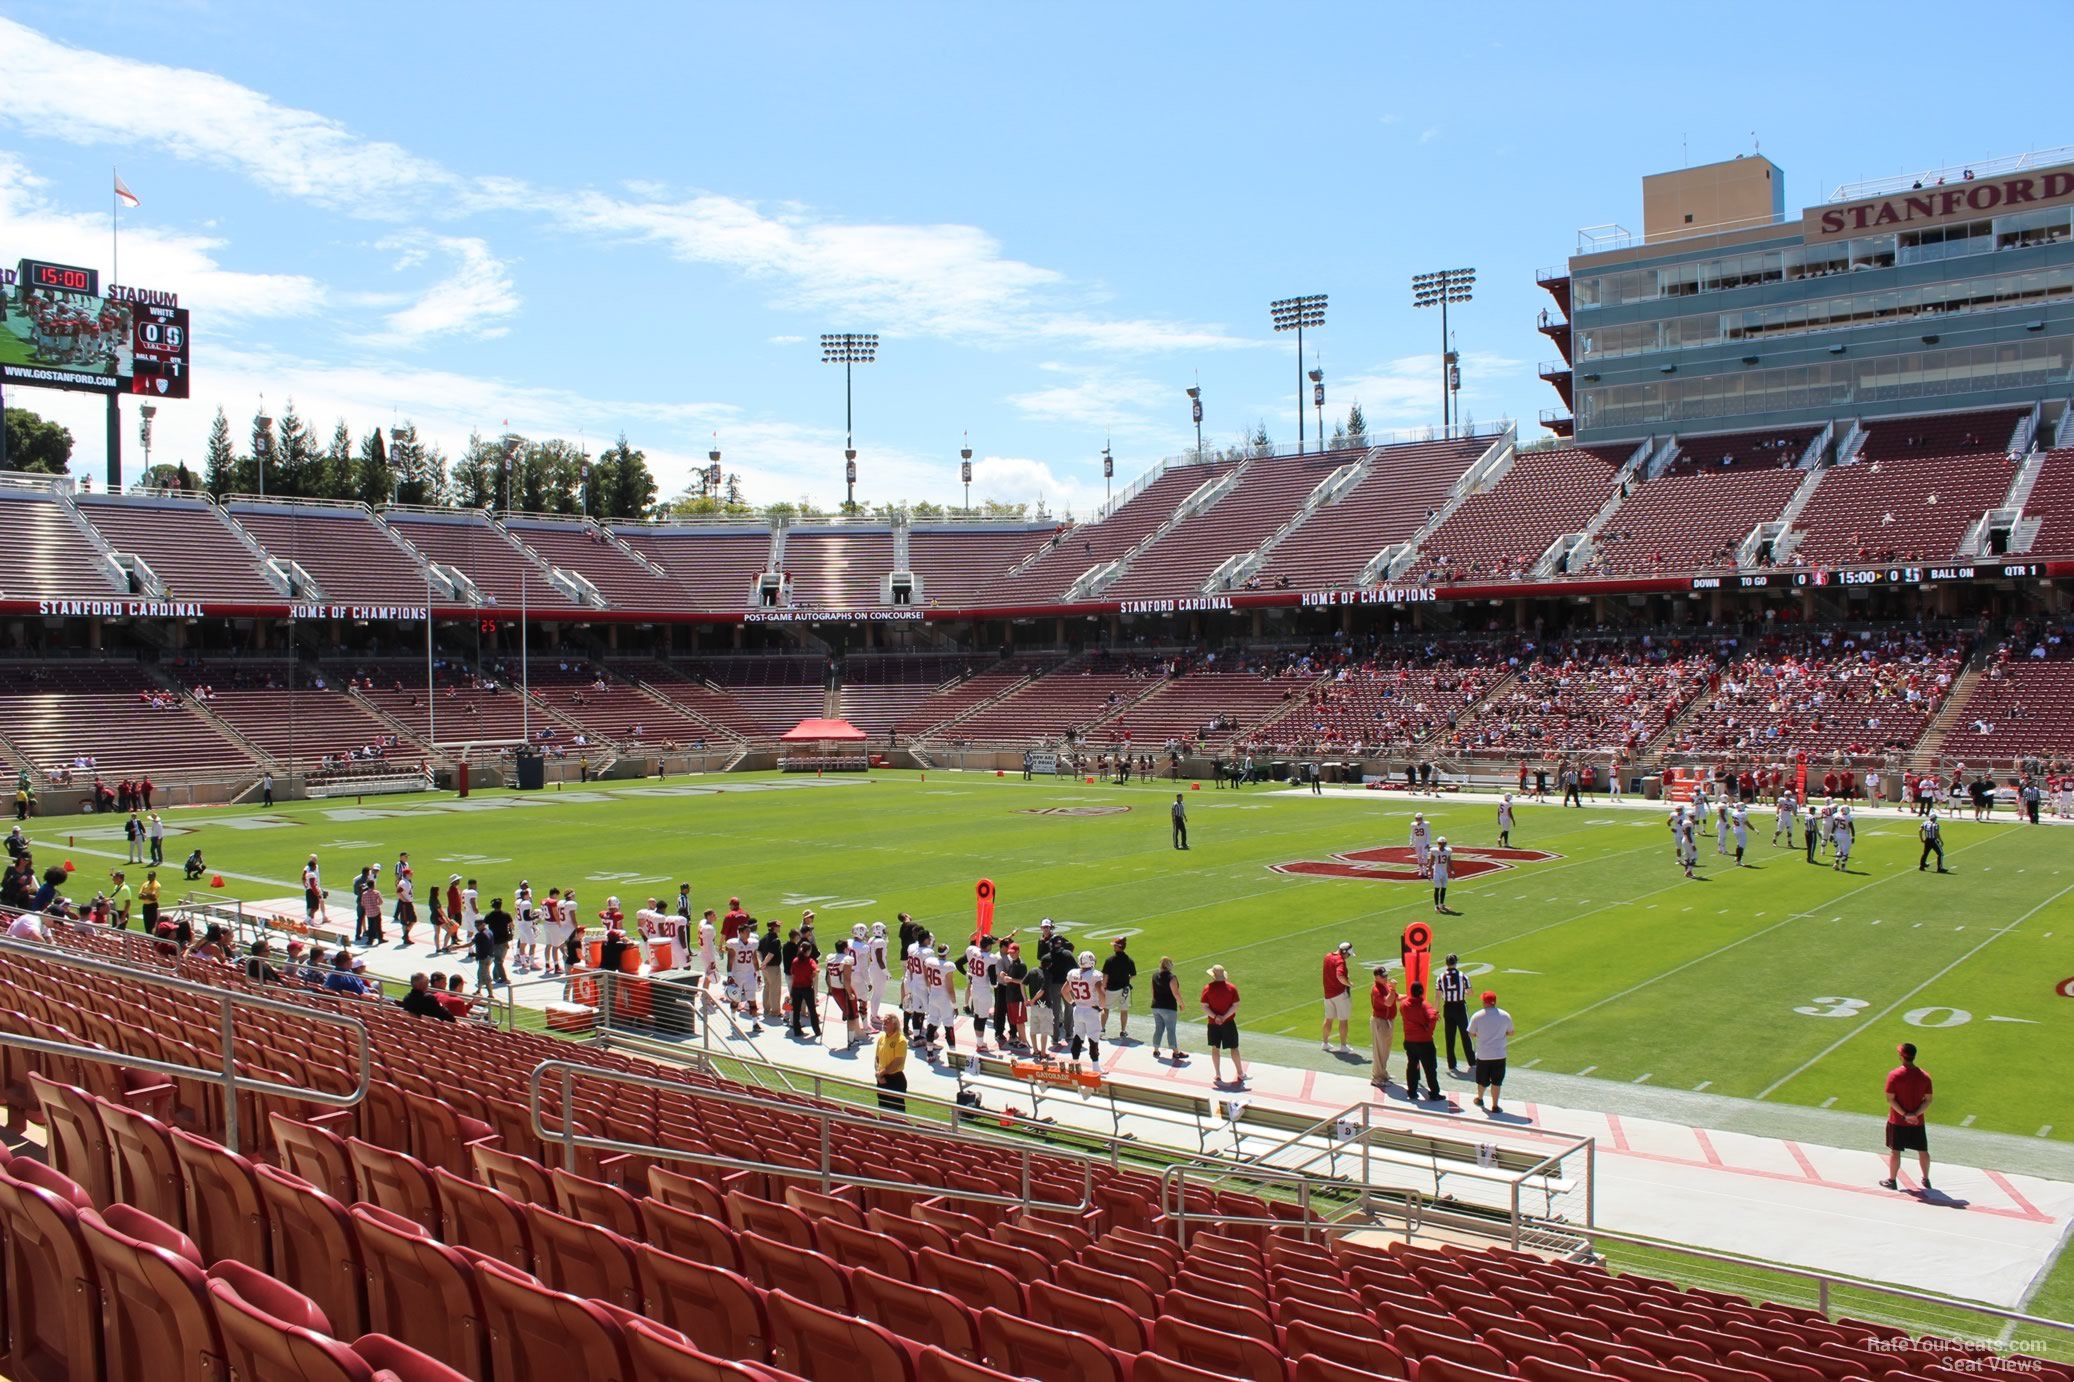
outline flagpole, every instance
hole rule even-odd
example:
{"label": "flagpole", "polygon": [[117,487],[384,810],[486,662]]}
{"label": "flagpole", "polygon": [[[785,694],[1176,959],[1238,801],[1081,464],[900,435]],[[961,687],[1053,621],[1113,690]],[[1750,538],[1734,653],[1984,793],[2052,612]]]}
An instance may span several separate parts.
{"label": "flagpole", "polygon": [[111,266],[111,283],[119,284],[119,197],[115,189],[116,184],[119,180],[119,171],[111,165],[111,239],[112,243]]}

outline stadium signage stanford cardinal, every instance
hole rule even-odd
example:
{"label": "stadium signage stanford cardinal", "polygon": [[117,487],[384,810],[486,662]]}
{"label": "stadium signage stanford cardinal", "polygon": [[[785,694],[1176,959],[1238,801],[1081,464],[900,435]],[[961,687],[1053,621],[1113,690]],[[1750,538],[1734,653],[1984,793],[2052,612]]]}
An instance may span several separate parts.
{"label": "stadium signage stanford cardinal", "polygon": [[[1295,876],[1417,883],[1422,882],[1415,850],[1408,846],[1386,846],[1335,854],[1328,860],[1293,861],[1270,866],[1272,871]],[[1564,857],[1548,851],[1490,847],[1465,846],[1452,850],[1451,880],[1457,883],[1487,874],[1510,869],[1518,864],[1551,861]]]}

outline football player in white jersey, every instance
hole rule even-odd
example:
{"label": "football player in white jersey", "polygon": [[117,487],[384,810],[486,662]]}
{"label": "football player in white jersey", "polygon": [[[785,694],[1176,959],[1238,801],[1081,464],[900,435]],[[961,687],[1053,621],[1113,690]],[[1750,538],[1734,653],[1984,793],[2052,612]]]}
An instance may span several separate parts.
{"label": "football player in white jersey", "polygon": [[920,930],[907,948],[903,958],[903,977],[901,1004],[905,1025],[911,1038],[922,1035],[928,996],[928,981],[926,975],[926,960],[930,953],[928,931]]}
{"label": "football player in white jersey", "polygon": [[1738,804],[1734,810],[1731,823],[1735,847],[1735,863],[1737,867],[1743,867],[1745,861],[1749,829],[1748,812],[1745,806]]}
{"label": "football player in white jersey", "polygon": [[1794,843],[1794,829],[1798,817],[1797,804],[1794,794],[1789,790],[1781,793],[1776,803],[1775,825],[1772,843],[1777,846],[1783,833],[1786,840],[1786,847],[1792,848]]}
{"label": "football player in white jersey", "polygon": [[1848,864],[1855,837],[1855,823],[1847,804],[1839,807],[1832,826],[1831,833],[1834,852],[1834,869],[1840,872],[1848,872]]}
{"label": "football player in white jersey", "polygon": [[661,916],[659,900],[651,896],[635,916],[635,933],[644,969],[653,969],[653,943],[659,934]]}
{"label": "football player in white jersey", "polygon": [[1093,951],[1081,951],[1078,957],[1078,967],[1069,973],[1065,982],[1065,1000],[1071,1015],[1070,1057],[1079,1061],[1085,1041],[1090,1062],[1099,1065],[1100,1016],[1107,986],[1095,963]]}
{"label": "football player in white jersey", "polygon": [[1726,798],[1716,805],[1716,816],[1715,827],[1717,850],[1718,855],[1728,855],[1728,840],[1730,829],[1730,811]]}
{"label": "football player in white jersey", "polygon": [[722,963],[719,951],[718,929],[711,909],[708,909],[699,921],[697,933],[702,972],[700,981],[702,989],[710,990],[714,981],[721,973]]}
{"label": "football player in white jersey", "polygon": [[728,970],[725,994],[736,1006],[736,1010],[752,1020],[752,1035],[760,1033],[759,1017],[760,961],[756,936],[752,929],[745,928],[726,943]]}
{"label": "football player in white jersey", "polygon": [[1509,835],[1514,823],[1514,812],[1513,795],[1508,791],[1502,797],[1497,810],[1498,840],[1501,847],[1510,847]]}
{"label": "football player in white jersey", "polygon": [[[537,967],[533,957],[538,938],[538,928],[533,894],[529,881],[522,879],[514,891],[512,910],[514,914],[516,947],[515,969],[524,971]],[[399,891],[404,881],[399,879]]]}
{"label": "football player in white jersey", "polygon": [[1445,837],[1439,837],[1430,865],[1429,874],[1432,881],[1434,902],[1436,912],[1443,915],[1455,915],[1447,904],[1446,894],[1451,875],[1452,851]]}
{"label": "football player in white jersey", "polygon": [[955,1050],[955,1024],[957,1015],[955,978],[957,969],[950,956],[948,943],[939,943],[924,959],[924,979],[927,989],[925,1016],[925,1039],[928,1044],[935,1045],[940,1027],[946,1050]]}
{"label": "football player in white jersey", "polygon": [[857,986],[858,976],[857,958],[848,939],[837,941],[834,949],[824,965],[824,976],[829,995],[834,1001],[846,1027],[846,1051],[866,1039],[863,1025],[863,1005],[859,999]]}
{"label": "football player in white jersey", "polygon": [[964,964],[967,981],[967,1005],[973,1019],[976,1050],[987,1051],[986,1030],[988,1022],[994,1020],[996,1008],[996,963],[993,937],[988,935],[969,945],[964,957]]}
{"label": "football player in white jersey", "polygon": [[1420,878],[1430,876],[1431,858],[1431,831],[1422,812],[1415,814],[1410,830],[1410,846],[1415,851]]}
{"label": "football player in white jersey", "polygon": [[1681,816],[1678,833],[1679,858],[1684,874],[1688,878],[1694,877],[1698,860],[1697,823],[1695,819]]}
{"label": "football player in white jersey", "polygon": [[867,1011],[873,1022],[876,1021],[892,978],[889,953],[890,947],[885,922],[872,923],[864,960],[859,965],[865,977],[867,993]]}
{"label": "football player in white jersey", "polygon": [[853,925],[849,941],[848,952],[852,960],[853,994],[870,1030],[876,1030],[877,1018],[876,998],[869,957],[869,928],[862,922]]}

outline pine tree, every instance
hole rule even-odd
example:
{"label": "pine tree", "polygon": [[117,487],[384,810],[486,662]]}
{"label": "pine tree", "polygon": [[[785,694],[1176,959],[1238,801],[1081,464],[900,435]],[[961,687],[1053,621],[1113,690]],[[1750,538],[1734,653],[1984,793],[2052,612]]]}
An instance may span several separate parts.
{"label": "pine tree", "polygon": [[370,431],[362,441],[354,465],[349,497],[372,507],[379,507],[389,503],[395,491],[396,472],[392,472],[382,432],[378,428]]}
{"label": "pine tree", "polygon": [[495,503],[504,460],[504,449],[502,443],[481,437],[480,433],[471,433],[467,447],[462,456],[453,466],[450,481],[452,502],[461,507],[480,509]]}
{"label": "pine tree", "polygon": [[319,495],[320,471],[320,454],[315,449],[307,426],[296,412],[292,399],[289,399],[275,428],[276,445],[275,455],[279,470],[279,489],[284,495],[311,496]]}
{"label": "pine tree", "polygon": [[350,431],[345,421],[340,418],[321,460],[319,480],[313,492],[320,497],[339,500],[356,498],[354,449]]}
{"label": "pine tree", "polygon": [[206,446],[203,484],[208,493],[220,501],[233,492],[237,481],[238,460],[231,439],[226,417],[220,405],[213,421]]}
{"label": "pine tree", "polygon": [[1364,447],[1368,445],[1364,413],[1358,401],[1350,407],[1345,426],[1347,444],[1351,446]]}

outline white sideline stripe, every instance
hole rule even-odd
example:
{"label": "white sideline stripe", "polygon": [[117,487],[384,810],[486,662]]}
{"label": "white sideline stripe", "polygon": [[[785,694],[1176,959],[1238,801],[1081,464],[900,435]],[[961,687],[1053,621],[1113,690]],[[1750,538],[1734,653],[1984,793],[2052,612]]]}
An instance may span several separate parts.
{"label": "white sideline stripe", "polygon": [[2006,928],[1995,930],[1973,947],[1829,1045],[1795,1069],[1766,1087],[1753,1097],[1762,1100],[1799,1076],[1886,1017],[1908,1001],[1991,945],[2002,935],[2021,926],[2023,922],[2074,889],[2074,884],[2070,884],[2041,901]]}

